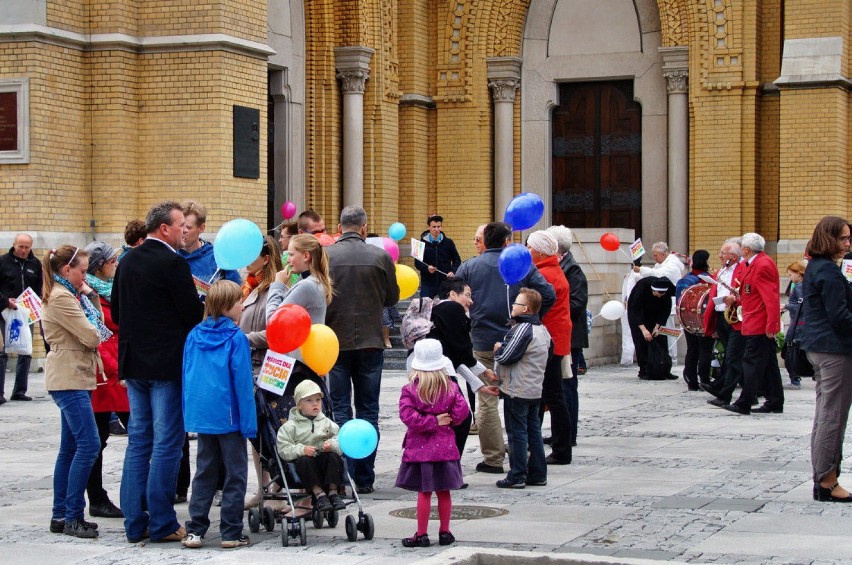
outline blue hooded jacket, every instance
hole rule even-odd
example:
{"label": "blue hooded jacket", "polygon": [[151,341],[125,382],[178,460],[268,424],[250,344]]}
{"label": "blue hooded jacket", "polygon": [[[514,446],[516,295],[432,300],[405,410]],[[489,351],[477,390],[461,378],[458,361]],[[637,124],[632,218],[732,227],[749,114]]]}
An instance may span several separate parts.
{"label": "blue hooded jacket", "polygon": [[[206,282],[212,283],[211,278],[218,268],[215,260],[213,244],[203,240],[203,245],[191,253],[181,249],[177,250],[178,254],[186,260],[189,265],[192,274]],[[242,281],[238,272],[234,270],[224,270],[219,273],[217,280],[221,277],[234,282],[241,286]]]}
{"label": "blue hooded jacket", "polygon": [[189,432],[220,435],[239,431],[245,438],[255,438],[257,431],[257,419],[254,401],[254,384],[251,360],[251,352],[248,338],[231,319],[223,316],[217,319],[209,317],[192,329],[185,342],[183,365],[183,409],[185,429]]}

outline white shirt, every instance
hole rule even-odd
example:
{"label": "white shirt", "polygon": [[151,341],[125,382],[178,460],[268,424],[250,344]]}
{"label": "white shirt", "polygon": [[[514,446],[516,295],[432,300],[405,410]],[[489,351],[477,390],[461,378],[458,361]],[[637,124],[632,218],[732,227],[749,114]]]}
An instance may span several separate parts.
{"label": "white shirt", "polygon": [[662,263],[655,264],[654,267],[640,267],[640,273],[641,277],[655,276],[668,278],[675,286],[683,275],[683,265],[679,258],[674,254],[669,254]]}

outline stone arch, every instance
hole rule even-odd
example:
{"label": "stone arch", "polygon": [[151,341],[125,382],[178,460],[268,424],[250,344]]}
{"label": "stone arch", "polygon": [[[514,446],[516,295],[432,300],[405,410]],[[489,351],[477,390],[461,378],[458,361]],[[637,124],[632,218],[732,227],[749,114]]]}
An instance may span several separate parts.
{"label": "stone arch", "polygon": [[557,13],[559,2],[572,0],[542,0],[531,4],[527,13],[522,46],[523,67],[521,82],[521,136],[522,140],[521,173],[524,190],[538,193],[545,202],[545,218],[551,217],[551,111],[558,103],[558,83],[567,81],[604,80],[614,78],[633,78],[635,97],[643,106],[642,129],[643,133],[642,156],[642,210],[643,238],[663,239],[667,237],[667,222],[664,204],[667,200],[667,103],[666,86],[662,71],[662,57],[658,49],[663,46],[661,19],[657,0],[633,0],[639,37],[639,47],[632,52],[552,56],[549,51],[551,30],[554,26],[553,17],[564,17],[564,11]]}

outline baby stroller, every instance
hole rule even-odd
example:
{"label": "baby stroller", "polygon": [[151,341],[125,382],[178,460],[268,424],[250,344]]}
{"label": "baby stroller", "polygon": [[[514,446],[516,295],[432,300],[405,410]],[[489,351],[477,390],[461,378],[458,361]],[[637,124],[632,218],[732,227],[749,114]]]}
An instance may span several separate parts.
{"label": "baby stroller", "polygon": [[[248,519],[250,532],[258,533],[262,524],[268,532],[274,531],[276,522],[282,523],[281,542],[283,547],[289,546],[290,538],[298,539],[303,547],[307,542],[305,517],[309,514],[315,528],[322,528],[324,520],[332,529],[339,523],[339,510],[329,510],[321,513],[314,508],[296,504],[313,498],[311,492],[292,492],[303,487],[293,464],[283,462],[278,453],[276,440],[279,427],[288,420],[290,409],[295,406],[294,393],[296,386],[306,379],[310,379],[318,385],[323,393],[323,413],[331,419],[332,415],[325,380],[300,361],[296,361],[283,395],[279,396],[274,393],[258,388],[255,393],[258,422],[257,438],[250,440],[260,457],[261,472],[258,478],[261,494],[258,506],[249,510]],[[349,481],[353,500],[347,500],[347,505],[355,503],[358,508],[358,517],[347,515],[345,522],[346,535],[349,541],[355,541],[360,530],[366,540],[371,540],[374,534],[374,522],[371,515],[363,512],[360,500],[348,472],[344,456],[344,481]],[[263,503],[272,501],[287,501],[290,511],[277,510]],[[270,476],[269,482],[263,479],[264,469]],[[273,489],[274,484],[281,488],[277,491]]]}

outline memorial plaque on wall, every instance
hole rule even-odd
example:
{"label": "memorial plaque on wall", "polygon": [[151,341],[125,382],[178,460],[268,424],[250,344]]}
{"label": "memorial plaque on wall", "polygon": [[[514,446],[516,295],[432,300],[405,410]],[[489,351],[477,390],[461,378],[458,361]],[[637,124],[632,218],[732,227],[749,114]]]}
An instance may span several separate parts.
{"label": "memorial plaque on wall", "polygon": [[259,150],[259,133],[260,111],[257,109],[233,105],[233,175],[237,177],[258,179],[260,175]]}
{"label": "memorial plaque on wall", "polygon": [[0,95],[0,151],[18,151],[18,96],[16,92],[2,92]]}

